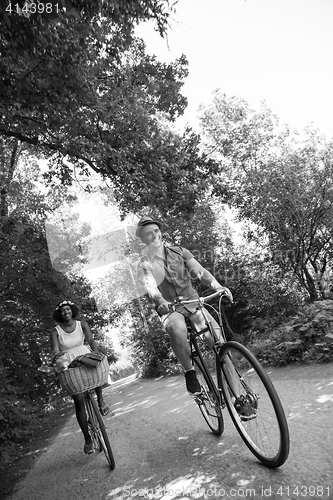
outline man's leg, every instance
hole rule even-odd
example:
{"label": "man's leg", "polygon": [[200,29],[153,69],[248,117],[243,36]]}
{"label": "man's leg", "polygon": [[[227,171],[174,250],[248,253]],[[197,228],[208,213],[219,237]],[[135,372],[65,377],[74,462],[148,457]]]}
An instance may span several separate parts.
{"label": "man's leg", "polygon": [[177,358],[182,365],[185,371],[189,370],[193,368],[190,356],[190,349],[189,344],[187,340],[187,327],[185,323],[185,320],[183,315],[179,313],[174,313],[169,316],[167,323],[165,324],[165,328],[168,334],[169,334],[171,346]]}
{"label": "man's leg", "polygon": [[[195,311],[190,317],[191,322],[194,326],[197,331],[203,330],[207,327],[205,319],[201,311]],[[208,311],[205,311],[208,319],[211,323],[216,335],[219,340],[223,341],[223,336],[222,338],[221,330],[217,322],[214,318]],[[214,341],[210,333],[206,331],[205,336],[205,341],[208,346],[211,350],[214,344]]]}
{"label": "man's leg", "polygon": [[[236,382],[238,375],[236,374],[234,366],[227,357],[225,360],[225,367],[228,374],[228,379],[230,383],[232,389],[236,392]],[[200,311],[196,311],[190,318],[197,331],[202,330],[206,328],[206,323],[205,319],[203,315]],[[217,322],[211,314],[207,311],[204,311],[213,328],[217,337],[220,341],[224,343],[224,340],[222,335],[221,330]],[[205,333],[205,339],[206,343],[209,348],[212,349],[214,342],[211,333]]]}
{"label": "man's leg", "polygon": [[201,393],[201,388],[196,376],[192,363],[190,355],[190,349],[187,337],[187,328],[184,316],[181,314],[176,312],[169,315],[164,325],[168,334],[169,334],[171,346],[177,358],[183,366],[185,373],[186,385],[188,392],[192,395],[196,395]]}

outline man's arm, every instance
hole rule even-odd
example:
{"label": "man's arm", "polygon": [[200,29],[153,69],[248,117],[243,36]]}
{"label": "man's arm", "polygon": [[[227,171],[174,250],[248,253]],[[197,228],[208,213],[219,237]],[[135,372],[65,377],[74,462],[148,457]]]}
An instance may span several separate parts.
{"label": "man's arm", "polygon": [[161,315],[169,313],[169,306],[167,301],[163,297],[157,286],[155,278],[151,275],[145,275],[141,277],[140,282],[150,298],[154,302],[157,312]]}
{"label": "man's arm", "polygon": [[229,289],[221,285],[212,274],[201,265],[196,259],[193,258],[186,262],[186,266],[189,271],[191,279],[198,278],[205,285],[211,288],[216,291],[223,290],[229,298],[231,302],[233,302],[233,298],[231,293]]}

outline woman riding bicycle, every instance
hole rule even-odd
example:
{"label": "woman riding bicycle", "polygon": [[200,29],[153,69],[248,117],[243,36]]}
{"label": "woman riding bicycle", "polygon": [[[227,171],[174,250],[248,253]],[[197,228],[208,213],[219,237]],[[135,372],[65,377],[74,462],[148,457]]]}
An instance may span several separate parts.
{"label": "woman riding bicycle", "polygon": [[[59,371],[66,369],[69,364],[77,357],[92,351],[84,344],[85,340],[93,351],[97,351],[97,347],[88,324],[86,321],[77,321],[76,319],[79,313],[79,308],[72,302],[68,300],[63,300],[57,305],[53,314],[53,319],[59,324],[50,331],[51,347]],[[84,452],[89,454],[94,452],[92,441],[88,428],[88,424],[84,404],[83,393],[72,395],[74,401],[76,416],[85,439]],[[100,412],[104,417],[109,411],[109,406],[104,402],[102,392],[102,387],[96,387],[96,393]]]}

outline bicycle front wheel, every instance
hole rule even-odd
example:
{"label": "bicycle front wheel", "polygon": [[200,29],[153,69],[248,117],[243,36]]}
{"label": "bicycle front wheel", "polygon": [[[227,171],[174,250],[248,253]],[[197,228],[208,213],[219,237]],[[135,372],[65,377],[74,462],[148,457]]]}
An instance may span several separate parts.
{"label": "bicycle front wheel", "polygon": [[209,373],[208,374],[203,363],[198,357],[193,357],[193,360],[197,377],[201,387],[201,394],[195,398],[201,412],[206,422],[211,430],[215,435],[219,436],[223,433],[224,425],[220,400],[216,386]]}
{"label": "bicycle front wheel", "polygon": [[223,345],[219,354],[223,374],[222,381],[223,394],[232,420],[244,442],[255,456],[265,465],[269,467],[280,467],[288,458],[290,444],[288,426],[283,408],[277,393],[269,377],[258,361],[247,348],[236,342],[230,341]]}
{"label": "bicycle front wheel", "polygon": [[94,447],[104,452],[111,470],[115,469],[115,462],[113,454],[107,433],[105,427],[103,420],[98,409],[97,404],[93,395],[89,392],[87,396],[86,403],[87,410],[88,416],[88,421],[94,444]]}

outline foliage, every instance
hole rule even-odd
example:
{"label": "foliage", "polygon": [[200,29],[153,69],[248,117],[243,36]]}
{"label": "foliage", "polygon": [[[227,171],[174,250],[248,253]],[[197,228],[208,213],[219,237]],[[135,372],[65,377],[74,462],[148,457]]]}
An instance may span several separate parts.
{"label": "foliage", "polygon": [[[0,369],[2,384],[1,394],[0,441],[2,448],[5,443],[10,444],[13,440],[17,443],[27,439],[37,424],[37,420],[45,404],[61,396],[59,387],[55,381],[48,380],[37,369],[41,364],[40,357],[49,354],[49,331],[54,325],[52,317],[54,307],[62,297],[68,297],[79,304],[93,331],[97,336],[101,346],[111,360],[115,359],[113,348],[104,338],[103,331],[105,320],[90,299],[91,290],[87,281],[78,276],[66,276],[54,269],[51,264],[43,223],[48,206],[47,194],[41,194],[36,186],[37,165],[25,161],[23,156],[23,162],[16,165],[6,185],[7,192],[2,204],[2,216],[0,220],[0,250],[2,258],[0,264]],[[8,162],[1,164],[3,173],[8,172]],[[12,157],[6,150],[5,159]]]}
{"label": "foliage", "polygon": [[[101,0],[62,0],[58,1],[50,0],[53,5],[52,12],[45,10],[41,13],[24,10],[25,0],[18,0],[17,4],[23,12],[18,11],[13,5],[12,13],[3,2],[0,7],[0,21],[2,28],[0,43],[1,56],[6,50],[11,49],[12,57],[16,60],[22,53],[33,60],[39,50],[47,50],[51,52],[61,41],[56,28],[62,26],[66,29],[69,38],[73,25],[87,29],[95,39],[96,43],[101,42],[98,36],[98,32],[94,32],[94,27],[106,20],[113,28],[110,32],[115,36],[108,42],[110,49],[114,50],[110,53],[115,56],[122,52],[131,39],[134,25],[141,21],[148,20],[155,20],[157,27],[162,37],[166,31],[170,14],[174,9],[174,5],[170,5],[167,0],[121,0],[117,1]],[[84,39],[80,39],[80,48],[85,48]]]}
{"label": "foliage", "polygon": [[220,168],[213,178],[215,192],[225,201],[237,209],[240,219],[249,219],[257,225],[257,229],[267,236],[274,261],[285,271],[291,269],[312,300],[325,296],[330,280],[332,248],[331,224],[333,213],[333,150],[332,145],[316,131],[308,129],[305,136],[292,135],[286,127],[280,127],[277,118],[264,106],[258,111],[250,110],[246,102],[236,98],[230,98],[217,93],[211,107],[202,112],[202,125],[208,144],[220,162]]}
{"label": "foliage", "polygon": [[134,328],[130,336],[127,340],[127,344],[131,346],[130,354],[134,365],[139,369],[139,373],[144,377],[154,377],[165,373],[169,373],[177,369],[177,360],[171,351],[169,339],[147,297],[141,298],[141,304],[144,311],[144,319],[137,300],[131,304],[130,309],[133,324]]}
{"label": "foliage", "polygon": [[31,437],[32,433],[41,428],[41,417],[44,412],[43,405],[20,393],[15,387],[8,384],[0,389],[0,395],[1,404],[0,417],[0,440],[3,452],[5,445],[25,442]]}
{"label": "foliage", "polygon": [[18,412],[23,411],[21,426],[26,426],[24,432],[19,432],[20,426],[17,426],[16,440],[21,439],[29,432],[29,423],[28,410],[23,410],[30,407],[28,401],[33,405],[35,401],[45,401],[52,392],[59,392],[53,383],[49,388],[41,375],[37,371],[37,367],[41,365],[39,357],[41,352],[48,349],[48,337],[45,330],[51,327],[50,319],[53,306],[65,291],[67,296],[70,289],[70,283],[57,274],[50,266],[45,239],[27,219],[23,220],[11,219],[3,222],[1,237],[1,254],[7,257],[2,260],[0,273],[1,285],[1,300],[0,313],[1,323],[0,346],[1,357],[0,362],[3,384],[6,391],[2,401],[6,410],[1,421],[1,443],[11,439],[12,417],[18,418]]}
{"label": "foliage", "polygon": [[141,296],[124,305],[119,315],[110,318],[112,326],[118,330],[118,339],[126,354],[125,367],[121,355],[115,365],[111,365],[111,379],[113,373],[117,379],[119,370],[122,372],[124,368],[126,376],[135,372],[140,376],[145,377],[152,377],[164,374],[175,372],[179,369],[179,364],[170,347],[169,339],[162,327],[157,315],[147,296]]}
{"label": "foliage", "polygon": [[269,337],[267,337],[267,331],[252,330],[251,335],[250,348],[259,359],[264,363],[278,366],[301,362],[330,362],[333,358],[333,300],[323,300],[314,302],[301,308],[297,314],[280,325],[271,331]]}
{"label": "foliage", "polygon": [[265,325],[266,331],[297,312],[302,302],[302,292],[295,278],[291,272],[282,272],[281,267],[272,261],[271,254],[264,241],[249,242],[241,239],[234,247],[232,252],[220,263],[220,267],[216,269],[216,275],[221,277],[220,281],[224,282],[233,292],[235,303],[233,315],[230,319],[233,330],[242,335],[242,340],[247,341],[247,332],[252,329],[259,320]]}
{"label": "foliage", "polygon": [[170,123],[184,110],[187,103],[180,91],[187,73],[187,62],[184,56],[170,64],[164,64],[146,54],[143,42],[133,37],[133,25],[141,20],[155,19],[161,34],[165,34],[170,13],[169,1],[145,0],[106,2],[83,0],[74,4],[81,9],[79,16],[70,11],[61,13],[53,22],[44,22],[40,19],[30,21],[22,16],[7,16],[1,11],[8,23],[0,41],[1,58],[0,101],[1,112],[0,131],[1,137],[14,138],[30,146],[49,160],[49,171],[46,175],[47,181],[53,185],[58,178],[66,186],[76,178],[94,172],[112,181],[115,196],[123,211],[137,210],[152,203],[153,196],[159,197],[169,209],[185,211],[196,199],[196,194],[205,176],[203,171],[210,161],[200,154],[197,136],[189,131],[182,136],[171,130]]}

